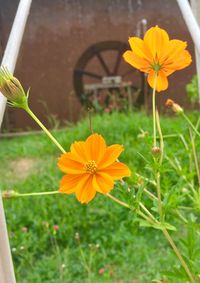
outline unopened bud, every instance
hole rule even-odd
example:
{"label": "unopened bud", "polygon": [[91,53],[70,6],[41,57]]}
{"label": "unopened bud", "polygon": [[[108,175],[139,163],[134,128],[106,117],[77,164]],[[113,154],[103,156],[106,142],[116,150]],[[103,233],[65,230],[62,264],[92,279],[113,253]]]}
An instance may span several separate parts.
{"label": "unopened bud", "polygon": [[12,190],[8,191],[3,191],[2,194],[2,198],[4,199],[8,199],[14,197],[18,195],[18,193]]}
{"label": "unopened bud", "polygon": [[1,67],[0,70],[0,90],[3,95],[11,102],[12,106],[21,107],[23,108],[27,103],[27,96],[21,84],[18,79],[13,76],[5,67]]}
{"label": "unopened bud", "polygon": [[166,106],[171,108],[175,113],[180,113],[184,112],[183,108],[178,104],[173,101],[174,100],[168,99],[166,102]]}
{"label": "unopened bud", "polygon": [[155,146],[152,148],[152,154],[155,156],[159,156],[161,153],[161,149],[159,147]]}

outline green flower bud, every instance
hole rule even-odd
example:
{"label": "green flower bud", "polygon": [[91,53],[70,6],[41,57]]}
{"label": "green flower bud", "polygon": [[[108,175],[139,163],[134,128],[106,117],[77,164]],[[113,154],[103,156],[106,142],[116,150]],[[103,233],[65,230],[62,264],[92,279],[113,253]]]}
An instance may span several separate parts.
{"label": "green flower bud", "polygon": [[27,100],[28,96],[25,92],[21,84],[18,79],[13,76],[5,67],[1,67],[0,70],[0,90],[3,95],[8,99],[11,105],[16,107],[23,108],[24,108],[25,105],[27,105]]}

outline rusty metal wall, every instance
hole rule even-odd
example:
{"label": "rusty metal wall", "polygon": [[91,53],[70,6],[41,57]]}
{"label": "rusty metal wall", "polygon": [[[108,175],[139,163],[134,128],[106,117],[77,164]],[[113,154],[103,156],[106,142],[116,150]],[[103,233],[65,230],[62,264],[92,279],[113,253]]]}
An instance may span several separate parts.
{"label": "rusty metal wall", "polygon": [[[134,36],[138,31],[138,22],[142,19],[146,18],[148,27],[156,25],[166,29],[172,38],[177,38],[188,41],[190,52],[194,55],[192,42],[178,7],[176,1],[172,0],[103,0],[99,1],[91,0],[34,0],[26,29],[20,54],[17,65],[16,74],[22,82],[26,89],[31,86],[30,102],[34,112],[48,125],[48,117],[54,114],[56,118],[62,121],[77,121],[80,117],[82,112],[80,104],[73,91],[73,82],[72,78],[74,67],[78,59],[85,50],[91,45],[97,42],[111,40],[117,40],[126,42],[129,36]],[[161,108],[168,96],[187,106],[185,90],[185,84],[189,82],[196,71],[194,62],[190,67],[176,73],[169,77],[169,87],[167,91],[163,92],[157,96]],[[0,0],[0,33],[1,49],[5,46],[6,42],[11,26],[18,2],[15,0]],[[4,128],[9,130],[20,129],[37,128],[34,123],[23,111],[15,109],[7,109],[4,124]]]}

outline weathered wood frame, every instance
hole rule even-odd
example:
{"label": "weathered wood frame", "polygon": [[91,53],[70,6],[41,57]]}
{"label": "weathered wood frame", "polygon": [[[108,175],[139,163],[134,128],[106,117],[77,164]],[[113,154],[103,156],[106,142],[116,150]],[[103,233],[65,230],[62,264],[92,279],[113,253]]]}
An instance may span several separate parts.
{"label": "weathered wood frame", "polygon": [[[21,0],[19,3],[15,18],[13,24],[8,41],[1,64],[2,66],[6,66],[10,72],[14,72],[15,67],[23,36],[29,12],[31,6],[32,0]],[[0,194],[0,283],[14,283],[16,282],[12,260],[9,242],[6,223],[3,205],[1,193]],[[6,105],[6,99],[0,92],[0,127],[1,127]]]}

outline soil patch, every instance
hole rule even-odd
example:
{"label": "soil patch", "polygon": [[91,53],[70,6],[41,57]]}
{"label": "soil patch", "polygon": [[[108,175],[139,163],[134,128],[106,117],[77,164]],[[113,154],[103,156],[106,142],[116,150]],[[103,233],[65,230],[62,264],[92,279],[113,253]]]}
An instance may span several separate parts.
{"label": "soil patch", "polygon": [[25,179],[31,172],[35,166],[35,165],[37,161],[35,159],[27,158],[22,158],[15,160],[11,162],[10,166],[10,170],[12,171],[13,176],[14,176],[19,179]]}

